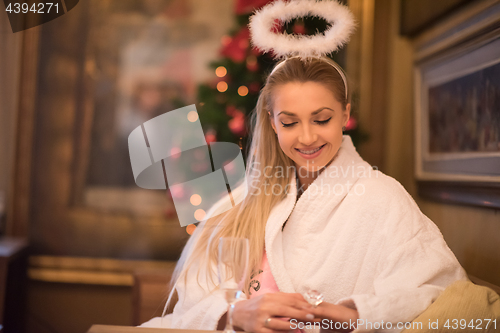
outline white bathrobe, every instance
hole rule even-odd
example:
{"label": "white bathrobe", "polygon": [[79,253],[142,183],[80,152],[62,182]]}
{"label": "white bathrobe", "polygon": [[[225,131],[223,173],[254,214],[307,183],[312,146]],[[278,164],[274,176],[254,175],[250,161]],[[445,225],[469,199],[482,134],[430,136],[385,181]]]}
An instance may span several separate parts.
{"label": "white bathrobe", "polygon": [[[411,321],[427,308],[449,284],[457,280],[467,280],[466,274],[445,242],[438,228],[420,210],[412,198],[398,181],[374,169],[358,155],[349,136],[344,136],[339,152],[332,162],[296,201],[296,186],[291,186],[287,197],[273,208],[266,225],[265,248],[272,274],[281,292],[303,293],[310,289],[319,290],[324,296],[326,302],[340,304],[357,309],[359,316],[367,325],[359,327],[355,332],[399,332],[403,329],[385,330],[391,322],[394,329],[398,324]],[[195,273],[185,286],[182,282],[177,287],[179,298],[173,313],[163,318],[155,318],[142,325],[149,327],[164,327],[214,330],[220,318],[227,310],[227,304],[219,291],[210,293],[205,283],[197,284]],[[192,245],[197,233],[188,242],[187,248]],[[295,184],[296,180],[294,174],[290,184]]]}

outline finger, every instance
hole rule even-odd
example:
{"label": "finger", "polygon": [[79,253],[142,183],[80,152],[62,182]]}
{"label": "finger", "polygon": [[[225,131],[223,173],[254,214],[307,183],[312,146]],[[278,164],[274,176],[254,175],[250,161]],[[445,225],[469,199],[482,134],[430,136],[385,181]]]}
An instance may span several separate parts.
{"label": "finger", "polygon": [[314,315],[311,308],[306,308],[306,306],[300,303],[294,303],[290,304],[276,301],[266,304],[265,309],[266,314],[270,316],[277,317],[295,318],[301,320],[310,320],[314,319]]}
{"label": "finger", "polygon": [[264,327],[271,330],[281,332],[285,331],[290,331],[295,329],[298,328],[298,323],[301,321],[290,322],[288,319],[282,318],[271,317],[269,321],[268,320]]}
{"label": "finger", "polygon": [[306,301],[304,299],[302,295],[297,293],[292,294],[290,293],[282,293],[279,298],[281,301],[285,301],[288,305],[292,306],[298,309],[312,309],[312,306]]}
{"label": "finger", "polygon": [[299,320],[313,320],[315,316],[314,315],[311,309],[305,309],[299,304],[289,304],[277,303],[269,304],[269,307],[266,307],[266,312],[269,316],[276,317],[295,318]]}
{"label": "finger", "polygon": [[323,318],[327,318],[342,319],[343,317],[344,312],[344,308],[340,306],[333,304],[326,303],[322,303],[311,311],[316,317]]}
{"label": "finger", "polygon": [[356,321],[359,317],[358,311],[344,306],[326,303],[322,303],[322,304],[313,310],[314,315],[319,318],[324,318],[340,322]]}
{"label": "finger", "polygon": [[308,303],[307,302],[303,296],[302,294],[298,293],[278,293],[283,297],[285,297],[289,299],[293,299],[299,301],[304,302]]}
{"label": "finger", "polygon": [[263,295],[266,297],[262,299],[262,307],[266,312],[271,314],[275,316],[290,316],[290,314],[282,313],[286,308],[294,309],[308,313],[312,313],[312,307],[309,303],[300,300],[295,297],[282,293],[282,295],[269,294]]}
{"label": "finger", "polygon": [[335,317],[332,313],[336,312],[336,309],[324,306],[317,306],[319,307],[312,308],[311,311],[314,315],[315,317],[324,318],[328,316],[329,317]]}
{"label": "finger", "polygon": [[289,318],[293,318],[299,321],[313,321],[316,317],[315,315],[309,312],[307,312],[303,310],[299,310],[292,308],[289,309],[285,311],[284,310],[285,314],[283,317]]}

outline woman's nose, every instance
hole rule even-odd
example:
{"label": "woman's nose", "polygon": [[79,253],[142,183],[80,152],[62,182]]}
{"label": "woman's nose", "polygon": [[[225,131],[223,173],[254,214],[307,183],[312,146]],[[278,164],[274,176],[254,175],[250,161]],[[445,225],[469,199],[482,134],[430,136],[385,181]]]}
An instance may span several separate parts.
{"label": "woman's nose", "polygon": [[317,142],[317,135],[314,131],[313,129],[308,126],[303,126],[302,131],[299,137],[299,142],[302,144],[306,146],[312,145],[316,140]]}

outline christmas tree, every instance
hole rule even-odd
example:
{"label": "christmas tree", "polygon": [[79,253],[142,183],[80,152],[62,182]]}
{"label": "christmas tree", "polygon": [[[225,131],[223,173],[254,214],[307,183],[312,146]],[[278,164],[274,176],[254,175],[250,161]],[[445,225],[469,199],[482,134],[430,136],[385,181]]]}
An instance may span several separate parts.
{"label": "christmas tree", "polygon": [[[276,62],[271,54],[264,54],[250,45],[250,32],[248,28],[249,18],[253,11],[267,4],[271,0],[237,0],[235,9],[236,27],[222,38],[220,51],[221,59],[210,64],[215,73],[214,81],[198,86],[198,107],[200,120],[203,125],[207,142],[221,141],[238,143],[242,148],[246,148],[249,114],[254,109],[265,78]],[[316,17],[305,17],[286,22],[276,22],[276,33],[299,34],[313,35],[325,31],[330,24],[323,19]],[[355,115],[351,113],[351,118],[346,127],[346,134],[350,135],[355,145],[366,139],[366,135],[361,131]],[[328,55],[342,66],[344,53],[342,51]],[[357,96],[353,94],[353,100]]]}

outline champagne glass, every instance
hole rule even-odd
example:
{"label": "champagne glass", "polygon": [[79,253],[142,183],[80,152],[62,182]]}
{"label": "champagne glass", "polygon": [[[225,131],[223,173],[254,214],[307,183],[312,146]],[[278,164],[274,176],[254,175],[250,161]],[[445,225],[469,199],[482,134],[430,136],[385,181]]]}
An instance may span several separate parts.
{"label": "champagne glass", "polygon": [[223,237],[219,239],[218,256],[218,276],[220,289],[224,291],[225,296],[228,303],[227,320],[224,333],[234,333],[232,321],[232,314],[234,309],[235,301],[240,297],[244,287],[244,282],[248,272],[249,242],[247,238],[229,237]]}

